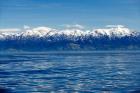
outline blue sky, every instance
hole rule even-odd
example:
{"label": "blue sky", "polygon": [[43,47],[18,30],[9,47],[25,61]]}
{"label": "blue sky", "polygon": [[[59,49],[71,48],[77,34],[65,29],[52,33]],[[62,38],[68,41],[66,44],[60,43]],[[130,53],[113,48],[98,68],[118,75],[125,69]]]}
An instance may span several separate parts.
{"label": "blue sky", "polygon": [[66,24],[80,24],[89,27],[103,27],[106,25],[113,25],[117,24],[124,25],[130,28],[140,31],[140,0],[0,0],[0,28],[12,28],[23,27],[24,25],[28,25],[32,27],[39,26],[46,26],[58,28]]}

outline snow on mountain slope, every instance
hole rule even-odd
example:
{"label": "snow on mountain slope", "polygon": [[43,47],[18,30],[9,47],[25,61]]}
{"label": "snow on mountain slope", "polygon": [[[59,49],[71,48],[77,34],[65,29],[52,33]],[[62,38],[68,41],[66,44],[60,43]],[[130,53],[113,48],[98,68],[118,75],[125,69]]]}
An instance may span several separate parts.
{"label": "snow on mountain slope", "polygon": [[46,35],[53,31],[55,32],[55,29],[50,28],[46,27],[36,27],[38,28],[28,29],[24,32],[22,32],[22,36],[26,37],[27,36],[37,36],[41,37]]}
{"label": "snow on mountain slope", "polygon": [[96,36],[101,35],[105,35],[110,37],[115,36],[120,37],[133,35],[135,33],[129,29],[124,27],[124,26],[119,25],[117,26],[107,26],[107,28],[103,29],[96,29],[92,31],[95,35],[96,33]]}

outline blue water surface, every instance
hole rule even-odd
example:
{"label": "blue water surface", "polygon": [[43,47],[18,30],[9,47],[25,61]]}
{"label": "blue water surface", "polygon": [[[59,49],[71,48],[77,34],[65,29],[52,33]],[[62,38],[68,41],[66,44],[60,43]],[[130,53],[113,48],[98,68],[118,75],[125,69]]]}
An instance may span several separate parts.
{"label": "blue water surface", "polygon": [[0,52],[0,87],[6,89],[10,90],[13,93],[131,93],[135,91],[139,93],[140,87],[140,51],[64,51],[42,52],[24,52],[20,51],[20,52],[7,51],[5,52]]}

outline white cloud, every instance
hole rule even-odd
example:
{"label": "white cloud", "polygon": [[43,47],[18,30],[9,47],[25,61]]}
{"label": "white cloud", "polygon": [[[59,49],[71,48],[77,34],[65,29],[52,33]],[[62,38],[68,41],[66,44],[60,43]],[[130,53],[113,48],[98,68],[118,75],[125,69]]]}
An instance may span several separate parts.
{"label": "white cloud", "polygon": [[30,29],[30,26],[26,25],[25,24],[23,28],[26,29]]}
{"label": "white cloud", "polygon": [[84,26],[77,24],[73,25],[72,25],[67,24],[62,26],[65,26],[67,28],[73,28],[80,29],[84,29]]}
{"label": "white cloud", "polygon": [[6,29],[0,29],[0,33],[15,33],[21,31],[21,29],[17,28],[8,28]]}
{"label": "white cloud", "polygon": [[114,27],[112,28],[117,27],[125,27],[122,25],[108,25],[104,27],[109,27],[111,28]]}
{"label": "white cloud", "polygon": [[31,29],[34,31],[48,31],[52,30],[52,28],[46,27],[41,26],[43,27],[38,27]]}

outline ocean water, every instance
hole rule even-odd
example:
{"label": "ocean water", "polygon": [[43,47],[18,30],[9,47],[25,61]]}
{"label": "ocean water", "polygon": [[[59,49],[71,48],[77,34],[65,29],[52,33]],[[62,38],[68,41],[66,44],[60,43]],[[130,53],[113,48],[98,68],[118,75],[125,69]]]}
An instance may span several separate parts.
{"label": "ocean water", "polygon": [[12,52],[9,51],[5,52],[0,52],[0,86],[1,90],[4,89],[10,91],[8,92],[17,93],[133,93],[135,90],[135,93],[139,93],[140,91],[140,51],[68,51],[64,51],[42,52]]}

